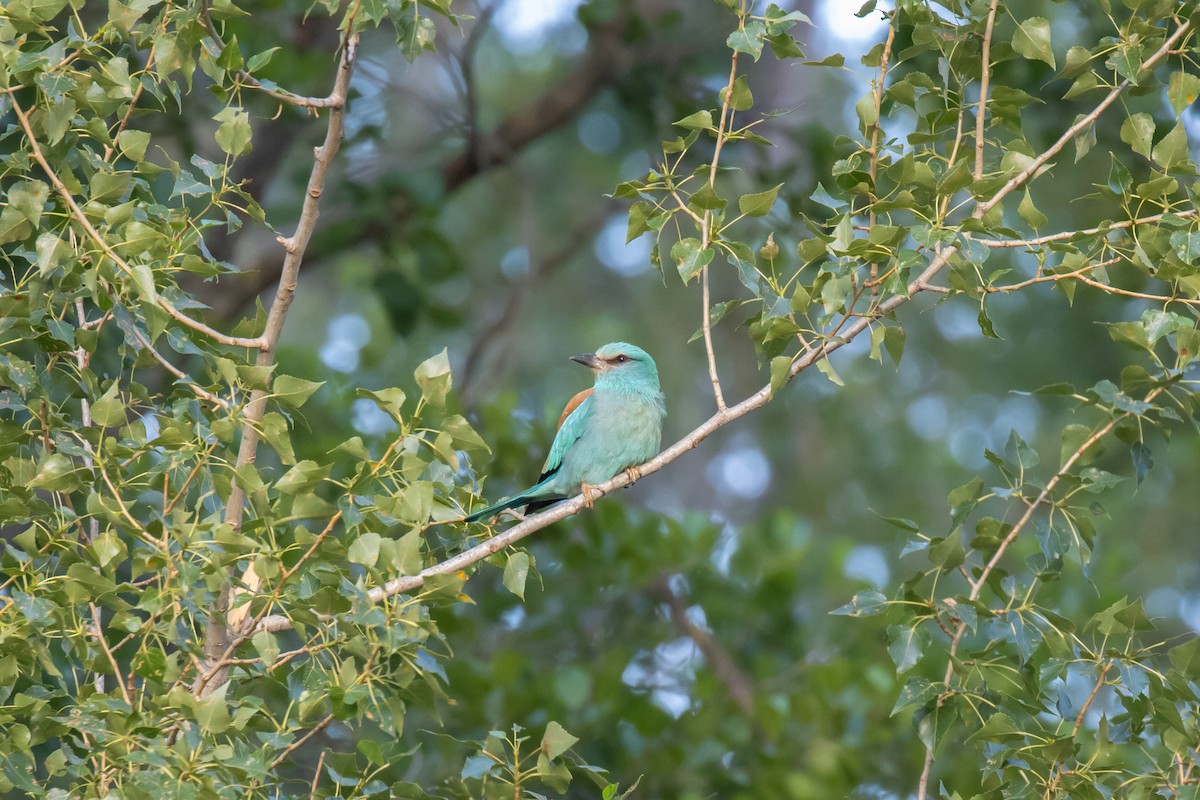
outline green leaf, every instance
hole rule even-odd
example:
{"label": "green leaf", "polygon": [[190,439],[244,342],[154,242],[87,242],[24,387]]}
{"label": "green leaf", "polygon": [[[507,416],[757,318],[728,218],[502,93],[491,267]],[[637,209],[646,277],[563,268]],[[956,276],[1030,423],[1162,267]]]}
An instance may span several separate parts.
{"label": "green leaf", "polygon": [[717,195],[713,187],[709,184],[705,184],[691,195],[688,199],[688,206],[694,209],[702,211],[715,210],[722,210],[728,205],[728,201]]}
{"label": "green leaf", "polygon": [[753,96],[751,91],[748,86],[747,81],[745,76],[738,76],[728,94],[730,108],[736,111],[742,111],[747,110],[753,106]]}
{"label": "green leaf", "polygon": [[928,632],[918,624],[913,626],[891,625],[887,630],[889,640],[888,651],[896,667],[897,675],[902,674],[916,665],[930,640]]}
{"label": "green leaf", "polygon": [[706,110],[698,111],[673,123],[674,125],[688,129],[709,130],[716,130],[711,112]]}
{"label": "green leaf", "polygon": [[202,698],[195,701],[195,720],[205,732],[212,734],[220,734],[229,728],[231,720],[228,710],[228,702],[226,698],[226,690],[230,684],[224,683],[219,688]]}
{"label": "green leaf", "polygon": [[1151,157],[1151,145],[1155,127],[1153,119],[1149,113],[1141,112],[1127,118],[1121,126],[1120,135],[1121,140],[1130,145],[1135,152],[1147,158]]}
{"label": "green leaf", "polygon": [[448,351],[444,348],[441,352],[422,362],[414,372],[414,377],[422,392],[423,398],[428,402],[438,408],[443,407],[448,393],[452,385],[452,377],[448,357]]}
{"label": "green leaf", "polygon": [[580,739],[567,732],[557,721],[549,721],[540,745],[541,749],[551,760],[556,759],[577,743]]}
{"label": "green leaf", "polygon": [[328,477],[330,470],[330,466],[322,466],[311,460],[301,460],[274,484],[274,488],[278,491],[285,494],[297,494],[310,488]]}
{"label": "green leaf", "polygon": [[698,275],[714,259],[715,251],[710,248],[701,248],[699,240],[693,237],[689,237],[680,240],[673,245],[671,251],[671,257],[676,261],[678,272],[685,284]]}
{"label": "green leaf", "polygon": [[743,195],[739,198],[738,205],[740,213],[752,217],[763,216],[769,213],[773,207],[783,184],[779,184],[767,191]]}
{"label": "green leaf", "polygon": [[127,420],[125,403],[119,398],[119,383],[114,380],[107,391],[91,405],[91,414],[93,423],[105,428],[118,426],[124,424]]}
{"label": "green leaf", "polygon": [[727,38],[726,43],[733,51],[751,55],[756,62],[761,55],[766,35],[766,28],[763,22],[757,20],[746,24],[744,28],[732,32]]}
{"label": "green leaf", "polygon": [[656,207],[650,202],[639,200],[632,204],[629,211],[626,238],[626,245],[650,230],[649,220],[658,214]]}
{"label": "green leaf", "polygon": [[883,612],[887,606],[887,597],[877,590],[872,589],[859,592],[854,595],[850,602],[830,612],[833,615],[842,615],[856,617],[872,616]]}
{"label": "green leaf", "polygon": [[323,386],[325,382],[314,382],[286,375],[280,375],[275,380],[273,386],[273,393],[276,400],[296,409],[302,407],[312,394]]}
{"label": "green leaf", "polygon": [[221,123],[215,134],[216,141],[221,150],[230,155],[237,156],[247,152],[250,148],[252,133],[248,113],[240,107],[230,105],[212,118]]}
{"label": "green leaf", "polygon": [[117,140],[118,146],[122,154],[134,161],[141,162],[145,157],[145,153],[151,138],[149,133],[130,129],[126,129],[119,134]]}
{"label": "green leaf", "polygon": [[828,378],[831,382],[840,387],[845,386],[845,384],[838,374],[827,356],[823,356],[816,364],[818,370]]}
{"label": "green leaf", "polygon": [[1036,231],[1044,227],[1048,223],[1048,218],[1041,212],[1036,207],[1033,202],[1028,188],[1026,188],[1021,202],[1018,208],[1018,212],[1021,218]]}
{"label": "green leaf", "polygon": [[790,356],[782,355],[772,358],[770,364],[770,390],[772,395],[787,382],[787,380],[793,360]]}
{"label": "green leaf", "polygon": [[530,558],[527,552],[520,551],[509,554],[503,573],[503,585],[513,594],[524,600],[525,585],[530,565]]}
{"label": "green leaf", "polygon": [[1020,22],[1012,40],[1013,50],[1027,59],[1044,61],[1052,68],[1057,68],[1051,44],[1051,34],[1049,21],[1042,17],[1033,17]]}
{"label": "green leaf", "polygon": [[1154,147],[1152,153],[1152,159],[1162,167],[1164,171],[1168,171],[1177,164],[1187,161],[1189,156],[1188,139],[1184,123],[1181,119],[1169,133],[1164,136]]}
{"label": "green leaf", "polygon": [[259,656],[262,660],[264,667],[270,668],[280,653],[280,649],[277,638],[274,634],[267,631],[260,631],[252,637],[252,645]]}
{"label": "green leaf", "polygon": [[105,568],[115,561],[124,557],[127,552],[126,547],[114,531],[106,530],[93,540],[90,547],[100,567]]}
{"label": "green leaf", "polygon": [[74,465],[68,457],[60,453],[52,453],[44,458],[36,473],[27,485],[32,489],[44,489],[48,491],[70,491],[79,486],[79,481],[74,472]]}
{"label": "green leaf", "polygon": [[375,391],[360,388],[356,391],[358,395],[373,400],[379,408],[397,420],[401,419],[401,410],[406,398],[406,393],[401,389],[393,387]]}
{"label": "green leaf", "polygon": [[379,556],[381,538],[379,534],[373,533],[365,533],[354,539],[347,551],[347,557],[349,561],[368,567],[373,567],[377,561]]}

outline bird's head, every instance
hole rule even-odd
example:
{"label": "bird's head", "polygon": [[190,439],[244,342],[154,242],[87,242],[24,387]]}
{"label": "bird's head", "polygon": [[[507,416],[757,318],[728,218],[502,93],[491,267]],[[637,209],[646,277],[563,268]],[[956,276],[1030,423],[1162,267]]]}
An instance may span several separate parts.
{"label": "bird's head", "polygon": [[570,359],[590,368],[595,373],[597,386],[606,385],[628,384],[640,386],[648,386],[657,390],[659,383],[658,373],[655,362],[647,352],[637,346],[622,342],[615,342],[603,346],[594,353],[575,355]]}

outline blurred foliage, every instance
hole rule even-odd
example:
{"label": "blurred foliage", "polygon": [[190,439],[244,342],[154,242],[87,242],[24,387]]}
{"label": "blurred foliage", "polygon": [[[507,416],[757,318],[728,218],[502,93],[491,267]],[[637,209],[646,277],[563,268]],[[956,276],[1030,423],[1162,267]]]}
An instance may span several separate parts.
{"label": "blurred foliage", "polygon": [[[1171,0],[973,0],[774,4],[591,0],[537,28],[526,4],[421,0],[295,3],[9,0],[0,11],[0,527],[0,792],[45,797],[853,797],[1200,797],[1200,554],[1195,545],[1200,268],[1193,102],[1200,89],[1194,3]],[[463,511],[533,480],[563,401],[584,385],[567,356],[618,338],[643,344],[658,359],[670,410],[666,441],[684,437],[714,413],[709,355],[730,409],[697,449],[623,493],[495,555],[478,550],[497,530],[458,523]],[[339,114],[334,75],[353,68],[343,144],[324,181],[305,191]],[[291,308],[288,265],[301,255],[305,263]]]}

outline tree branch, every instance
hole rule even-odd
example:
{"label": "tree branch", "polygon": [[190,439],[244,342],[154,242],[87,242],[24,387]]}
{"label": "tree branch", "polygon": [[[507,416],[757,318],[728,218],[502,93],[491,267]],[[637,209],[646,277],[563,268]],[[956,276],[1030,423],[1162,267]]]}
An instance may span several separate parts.
{"label": "tree branch", "polygon": [[[84,230],[88,236],[120,270],[133,280],[134,270],[122,257],[118,255],[92,224],[75,200],[72,194],[49,164],[36,140],[27,115],[16,99],[15,88],[7,89],[15,113],[29,143],[31,152],[68,208],[71,216]],[[155,292],[154,302],[170,316],[180,323],[209,337],[222,344],[238,347],[261,349],[264,344],[262,337],[250,338],[228,336],[186,315],[165,298]]]}
{"label": "tree branch", "polygon": [[975,169],[974,176],[976,181],[980,180],[983,175],[985,140],[984,132],[986,111],[991,73],[990,54],[994,24],[999,0],[992,0],[987,18],[982,48],[980,94],[976,115],[975,146]]}
{"label": "tree branch", "polygon": [[686,604],[671,588],[667,577],[661,576],[650,588],[651,594],[667,606],[671,620],[699,649],[715,675],[725,687],[732,701],[747,718],[755,717],[753,685],[730,655],[712,635],[695,625],[688,616]]}
{"label": "tree branch", "polygon": [[[1083,455],[1115,428],[1119,423],[1133,416],[1132,412],[1125,412],[1114,417],[1085,440],[1062,465],[1033,501],[1029,502],[1023,515],[1013,526],[982,569],[976,579],[968,581],[971,587],[968,597],[972,603],[978,600],[987,581],[1008,549],[1032,519],[1037,509],[1048,500],[1054,489]],[[942,682],[947,689],[938,698],[936,707],[940,708],[951,694],[949,686],[954,674],[954,667],[959,646],[967,630],[967,622],[959,620],[951,637],[946,670]],[[926,797],[934,758],[933,747],[927,747],[924,763],[918,786],[917,799],[922,800]],[[1150,391],[1143,401],[1148,403],[1164,391],[1165,387],[1159,386]]]}
{"label": "tree branch", "polygon": [[[1012,178],[989,200],[976,206],[975,216],[981,218],[1013,190],[1021,186],[1037,173],[1039,169],[1059,152],[1080,133],[1093,123],[1134,81],[1126,79],[1110,91],[1092,111],[1081,118],[1066,130],[1055,143],[1037,157],[1020,173]],[[1190,20],[1182,22],[1176,30],[1157,51],[1147,58],[1138,68],[1138,72],[1151,68],[1171,51],[1174,46],[1191,28]]]}
{"label": "tree branch", "polygon": [[[297,287],[299,270],[319,215],[319,202],[329,167],[341,144],[349,84],[354,67],[358,41],[357,33],[349,33],[344,41],[334,85],[329,97],[336,101],[331,104],[324,143],[314,150],[314,161],[295,234],[279,240],[285,251],[279,287],[267,317],[266,326],[261,338],[264,345],[255,361],[259,367],[273,364],[275,350]],[[230,646],[230,625],[235,627],[243,621],[249,609],[239,608],[225,618],[231,604],[234,589],[227,583],[207,624],[205,654],[210,663],[218,661]],[[265,390],[255,389],[246,410],[235,469],[256,462],[259,436],[257,426],[265,414],[268,394]],[[235,529],[240,528],[244,513],[245,493],[236,479],[232,484],[223,520]],[[223,670],[196,690],[219,687],[228,676]],[[250,567],[242,580],[252,591],[258,586],[259,578]]]}

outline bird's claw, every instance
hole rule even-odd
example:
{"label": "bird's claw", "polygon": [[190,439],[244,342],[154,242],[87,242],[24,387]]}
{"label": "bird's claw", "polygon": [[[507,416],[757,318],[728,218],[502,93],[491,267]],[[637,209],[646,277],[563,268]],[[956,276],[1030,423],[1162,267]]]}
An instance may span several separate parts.
{"label": "bird's claw", "polygon": [[593,507],[596,500],[601,495],[590,485],[585,483],[581,483],[580,488],[583,501],[583,507],[589,509]]}
{"label": "bird's claw", "polygon": [[625,470],[629,477],[629,486],[635,483],[643,477],[639,466],[630,466]]}

